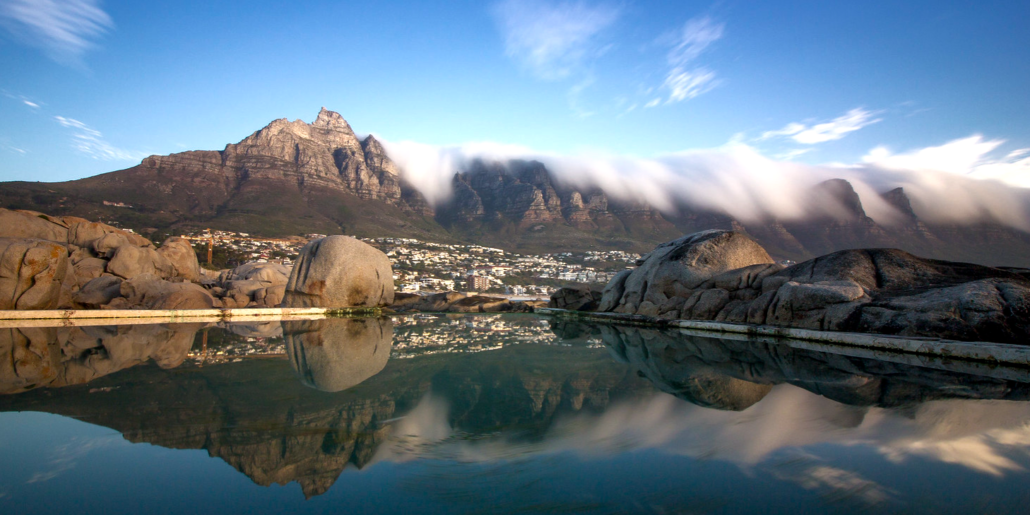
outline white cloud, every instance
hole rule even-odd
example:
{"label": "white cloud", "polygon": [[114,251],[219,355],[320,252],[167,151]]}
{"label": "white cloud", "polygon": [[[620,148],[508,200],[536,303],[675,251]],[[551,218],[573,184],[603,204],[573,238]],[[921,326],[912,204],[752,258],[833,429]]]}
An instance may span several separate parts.
{"label": "white cloud", "polygon": [[34,108],[39,108],[40,106],[38,104],[28,100],[23,100],[23,103],[28,106]]}
{"label": "white cloud", "polygon": [[654,98],[654,99],[648,102],[643,106],[646,108],[650,108],[658,106],[661,102],[661,98]]}
{"label": "white cloud", "polygon": [[798,143],[812,145],[840,139],[850,133],[882,120],[882,118],[874,118],[882,111],[871,111],[861,108],[855,108],[842,115],[830,121],[809,126],[795,122],[790,123],[778,130],[764,132],[758,140],[764,140],[776,137],[788,137]]}
{"label": "white cloud", "polygon": [[[881,223],[889,224],[900,220],[898,213],[878,195],[895,187],[904,187],[918,216],[927,222],[964,223],[991,220],[1024,230],[1030,230],[1030,191],[1008,185],[1028,182],[1030,159],[990,160],[984,155],[995,147],[994,142],[971,144],[981,140],[977,137],[944,145],[945,151],[934,147],[894,156],[881,149],[873,150],[862,162],[848,165],[810,165],[789,161],[805,149],[791,151],[773,158],[738,140],[718,148],[688,150],[646,158],[605,154],[594,150],[573,155],[540,152],[520,146],[491,143],[478,143],[442,147],[409,142],[382,142],[405,176],[435,205],[450,197],[453,176],[473,160],[501,161],[511,159],[535,159],[543,162],[559,181],[581,188],[599,187],[618,199],[645,201],[659,209],[673,213],[679,205],[722,212],[746,222],[772,216],[782,220],[796,219],[833,208],[811,204],[807,189],[824,179],[841,178],[851,181],[869,216]],[[963,156],[962,148],[973,156]],[[936,157],[942,151],[946,157]]]}
{"label": "white cloud", "polygon": [[775,156],[777,158],[785,161],[789,161],[799,156],[803,155],[812,151],[812,148],[804,148],[802,149],[792,149],[782,153]]}
{"label": "white cloud", "polygon": [[102,133],[90,127],[86,124],[76,119],[59,116],[53,118],[61,125],[72,130],[72,148],[95,159],[109,161],[139,161],[148,155],[144,153],[121,149],[111,145],[102,137]]}
{"label": "white cloud", "polygon": [[620,15],[620,8],[608,5],[589,5],[582,1],[554,3],[537,0],[506,0],[494,5],[493,13],[505,40],[506,53],[538,77],[545,80],[557,80],[567,77],[580,67],[585,59],[604,53],[610,47],[600,45],[598,41],[599,34],[614,23]]}
{"label": "white cloud", "polygon": [[676,43],[668,55],[669,64],[673,66],[681,66],[696,59],[706,50],[708,46],[722,37],[724,30],[724,24],[715,24],[710,17],[704,16],[688,20],[685,24]]}
{"label": "white cloud", "polygon": [[711,44],[723,36],[724,24],[713,22],[708,16],[689,19],[674,41],[673,48],[667,53],[667,62],[671,67],[662,86],[670,92],[666,103],[675,103],[694,98],[710,90],[717,84],[715,72],[707,68],[690,66]]}
{"label": "white cloud", "polygon": [[715,78],[715,73],[705,68],[698,68],[688,71],[681,68],[673,68],[667,77],[663,85],[669,90],[669,98],[667,102],[672,103],[692,99],[710,90],[716,85]]}
{"label": "white cloud", "polygon": [[0,24],[11,33],[28,44],[42,48],[54,60],[68,64],[77,62],[83,53],[94,45],[95,40],[114,27],[113,22],[108,14],[100,8],[98,0],[5,0],[0,6]]}

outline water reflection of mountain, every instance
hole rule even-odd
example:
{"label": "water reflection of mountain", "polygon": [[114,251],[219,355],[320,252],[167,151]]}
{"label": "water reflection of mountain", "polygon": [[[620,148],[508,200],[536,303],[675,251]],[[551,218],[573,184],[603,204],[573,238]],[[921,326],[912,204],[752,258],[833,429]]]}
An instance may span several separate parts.
{"label": "water reflection of mountain", "polygon": [[[599,335],[616,360],[631,364],[660,389],[697,405],[720,409],[740,411],[758,402],[768,394],[774,385],[788,383],[849,406],[906,407],[937,399],[991,399],[1024,401],[1030,399],[1030,371],[1021,368],[999,367],[965,362],[933,364],[925,358],[899,355],[895,361],[859,357],[794,347],[786,343],[742,338],[733,339],[698,336],[685,331],[651,329],[631,326],[589,325],[573,322],[557,322],[554,327],[557,334],[578,338]],[[906,359],[922,366],[905,363]]]}
{"label": "water reflection of mountain", "polygon": [[[922,366],[797,348],[783,343],[716,339],[651,329],[556,322],[553,327],[562,345],[515,344],[487,352],[445,353],[389,360],[394,323],[384,319],[336,319],[248,328],[209,329],[211,345],[234,338],[272,338],[285,343],[285,357],[181,365],[193,339],[202,340],[197,326],[139,326],[116,328],[21,330],[9,354],[25,362],[25,349],[51,360],[52,371],[38,373],[51,386],[69,386],[0,397],[0,411],[27,410],[56,413],[119,430],[130,441],[184,449],[205,449],[262,485],[298,482],[307,497],[325,492],[348,466],[363,467],[379,459],[401,460],[420,455],[420,449],[408,450],[407,435],[433,433],[435,439],[455,436],[442,445],[481,459],[502,459],[522,453],[587,448],[601,452],[661,444],[706,456],[722,447],[763,457],[776,447],[770,427],[789,427],[793,444],[829,439],[835,429],[864,427],[862,435],[875,434],[885,426],[871,423],[874,406],[900,408],[926,427],[910,434],[941,433],[939,425],[967,413],[986,413],[979,419],[998,419],[998,413],[1015,413],[1006,420],[973,429],[1019,426],[1028,405],[934,405],[933,399],[1027,399],[1030,376],[1025,370],[957,363]],[[814,420],[822,417],[831,423],[801,431],[795,419]],[[655,392],[654,387],[696,404],[720,410],[697,408]],[[16,377],[22,390],[35,386],[25,375]],[[794,402],[789,409],[776,409],[785,399]],[[518,343],[516,334],[496,339]],[[450,319],[435,322],[454,330]],[[911,440],[928,449],[922,436]],[[149,358],[156,363],[133,366]],[[766,447],[750,449],[759,440]]]}
{"label": "water reflection of mountain", "polygon": [[[172,370],[142,365],[92,382],[87,386],[35,391],[0,398],[0,411],[27,410],[56,413],[119,430],[131,442],[146,442],[171,448],[204,449],[229,463],[260,485],[298,481],[307,497],[325,492],[349,464],[361,468],[371,461],[379,445],[390,435],[397,418],[408,414],[431,392],[448,403],[447,424],[471,435],[512,429],[528,439],[539,437],[562,414],[602,412],[614,400],[629,399],[653,392],[649,384],[597,348],[527,345],[471,354],[443,354],[383,362],[374,357],[384,350],[389,354],[388,322],[333,320],[284,326],[290,360],[252,360],[201,367],[185,366]],[[353,367],[345,361],[352,356],[370,358]],[[372,374],[362,382],[346,377],[352,373],[357,377]],[[359,383],[333,394],[329,391]]]}

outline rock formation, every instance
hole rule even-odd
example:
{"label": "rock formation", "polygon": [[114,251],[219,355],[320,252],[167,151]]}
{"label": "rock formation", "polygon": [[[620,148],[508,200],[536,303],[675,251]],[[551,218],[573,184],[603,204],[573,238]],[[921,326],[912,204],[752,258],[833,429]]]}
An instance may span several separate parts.
{"label": "rock formation", "polygon": [[309,243],[303,248],[286,285],[283,307],[317,307],[334,308],[357,307],[376,307],[392,304],[394,297],[393,274],[390,261],[381,251],[359,240],[346,236],[330,236]]}
{"label": "rock formation", "polygon": [[195,251],[188,240],[178,237],[167,238],[159,247],[137,234],[104,224],[73,217],[52,217],[41,213],[0,209],[0,219],[6,222],[0,226],[0,309],[198,309],[252,307],[278,307],[282,302],[290,269],[276,263],[247,263],[211,279],[200,267]]}
{"label": "rock formation", "polygon": [[669,319],[709,320],[835,331],[849,331],[1014,343],[1025,343],[1030,331],[1030,271],[1000,269],[976,265],[924,259],[896,249],[844,250],[788,267],[772,263],[765,251],[745,234],[729,231],[705,231],[664,244],[638,261],[638,268],[619,273],[605,288],[599,310]]}

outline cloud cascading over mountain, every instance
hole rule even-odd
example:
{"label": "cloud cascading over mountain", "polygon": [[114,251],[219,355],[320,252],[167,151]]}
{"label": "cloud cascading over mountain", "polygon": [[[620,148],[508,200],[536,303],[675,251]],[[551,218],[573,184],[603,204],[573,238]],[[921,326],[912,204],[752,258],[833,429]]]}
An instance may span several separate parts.
{"label": "cloud cascading over mountain", "polygon": [[419,189],[431,203],[438,205],[451,198],[453,176],[475,160],[504,162],[512,159],[537,160],[545,164],[558,180],[579,188],[598,188],[621,200],[645,202],[669,214],[676,211],[678,204],[719,211],[742,220],[755,221],[768,217],[791,220],[834,208],[812,198],[808,190],[817,183],[836,178],[846,179],[854,186],[868,215],[879,223],[892,224],[901,213],[881,198],[880,193],[902,186],[912,201],[912,208],[920,218],[945,223],[969,223],[993,220],[1021,230],[1030,230],[1030,158],[1017,151],[999,159],[990,155],[1003,142],[976,135],[937,146],[896,154],[882,147],[871,150],[858,164],[807,165],[770,158],[748,144],[731,142],[721,148],[683,151],[650,158],[598,154],[561,155],[537,152],[522,146],[483,142],[440,147],[407,141],[382,141],[391,158],[398,164],[404,177]]}

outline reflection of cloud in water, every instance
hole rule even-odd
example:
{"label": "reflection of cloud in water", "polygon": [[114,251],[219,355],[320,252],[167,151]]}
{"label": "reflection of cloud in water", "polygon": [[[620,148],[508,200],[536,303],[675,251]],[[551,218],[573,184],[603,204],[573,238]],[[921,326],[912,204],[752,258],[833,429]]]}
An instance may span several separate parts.
{"label": "reflection of cloud in water", "polygon": [[[1005,456],[1015,448],[1030,449],[1030,404],[1021,402],[964,400],[931,401],[908,410],[850,407],[791,385],[779,385],[761,402],[741,412],[714,410],[696,406],[662,393],[644,400],[614,404],[601,414],[577,414],[560,419],[541,439],[527,441],[511,435],[489,435],[470,440],[448,424],[446,401],[428,394],[412,412],[396,422],[389,441],[378,450],[375,461],[403,461],[422,457],[477,462],[514,459],[534,455],[571,452],[590,457],[637,449],[656,449],[675,455],[729,461],[748,468],[766,463],[774,453],[820,444],[867,445],[895,463],[916,456],[964,466],[975,471],[996,475],[1024,469]],[[865,484],[863,478],[816,463],[789,475],[805,488],[859,491],[868,502],[886,499],[887,492]]]}
{"label": "reflection of cloud in water", "polygon": [[404,416],[389,422],[393,426],[388,440],[377,451],[372,461],[405,461],[418,457],[453,436],[455,433],[448,421],[449,406],[446,400],[428,392],[413,409]]}
{"label": "reflection of cloud in water", "polygon": [[68,442],[48,450],[48,456],[41,461],[45,468],[34,473],[25,483],[29,484],[42,482],[51,480],[75,468],[77,462],[95,450],[105,447],[122,440],[119,435],[110,435],[101,437],[85,439],[74,437]]}

